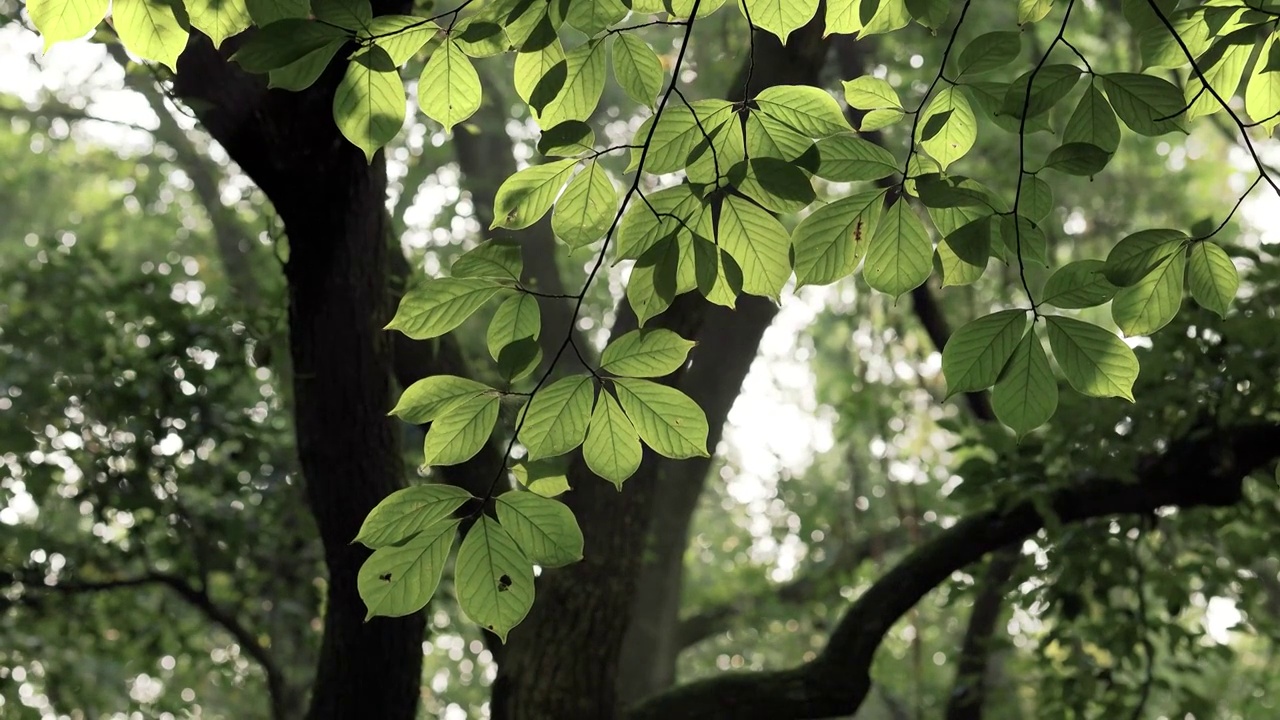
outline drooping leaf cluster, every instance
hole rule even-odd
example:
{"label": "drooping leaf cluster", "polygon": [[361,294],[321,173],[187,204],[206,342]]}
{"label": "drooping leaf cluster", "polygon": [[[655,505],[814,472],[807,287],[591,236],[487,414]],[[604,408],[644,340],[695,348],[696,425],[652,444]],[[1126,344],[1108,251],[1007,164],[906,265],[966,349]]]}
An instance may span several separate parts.
{"label": "drooping leaf cluster", "polygon": [[[173,68],[192,28],[215,42],[257,26],[231,58],[247,71],[267,74],[272,87],[301,92],[333,61],[346,67],[332,95],[334,123],[370,159],[400,132],[408,113],[401,67],[426,56],[416,87],[417,108],[448,131],[469,120],[484,100],[476,60],[513,52],[513,85],[541,132],[536,161],[504,180],[496,196],[492,229],[522,230],[545,218],[569,249],[595,248],[596,261],[575,301],[574,318],[604,261],[630,263],[626,297],[642,328],[611,339],[596,367],[569,377],[552,377],[571,337],[545,358],[538,293],[522,285],[522,248],[507,240],[488,241],[457,259],[448,276],[428,280],[408,292],[388,328],[418,339],[438,338],[496,302],[485,339],[505,387],[449,376],[427,378],[406,389],[392,413],[409,422],[430,424],[423,455],[427,466],[469,461],[491,440],[505,401],[520,406],[508,451],[485,498],[438,486],[406,489],[375,509],[358,539],[375,550],[359,584],[372,616],[411,613],[430,600],[459,529],[468,528],[455,560],[461,606],[473,619],[502,636],[523,617],[533,599],[533,566],[561,566],[581,556],[581,535],[567,507],[553,499],[568,483],[538,463],[580,450],[592,472],[620,486],[640,465],[644,446],[671,459],[707,455],[707,420],[692,399],[660,381],[684,366],[693,343],[666,329],[647,327],[686,292],[731,309],[743,293],[779,300],[788,286],[829,285],[858,271],[869,287],[898,298],[938,275],[943,286],[972,284],[982,278],[992,260],[1016,270],[1028,303],[981,317],[958,330],[943,352],[950,393],[992,390],[997,416],[1021,436],[1050,420],[1059,404],[1058,375],[1084,396],[1131,399],[1139,364],[1128,344],[1110,329],[1064,313],[1110,304],[1113,323],[1127,336],[1154,334],[1176,316],[1186,294],[1214,312],[1226,313],[1240,283],[1230,254],[1211,238],[1174,229],[1144,229],[1120,240],[1107,257],[1060,260],[1049,245],[1054,174],[1091,177],[1105,170],[1127,131],[1152,137],[1185,130],[1189,120],[1225,110],[1248,145],[1250,126],[1272,129],[1280,115],[1280,65],[1273,57],[1277,7],[1213,0],[1182,9],[1168,0],[1123,0],[1123,16],[1138,39],[1147,72],[1098,72],[1066,39],[1073,12],[1113,12],[1049,0],[1018,0],[1017,27],[998,28],[961,43],[971,0],[741,0],[735,3],[750,31],[770,32],[784,41],[824,8],[825,31],[867,37],[921,25],[945,36],[946,48],[931,84],[908,103],[886,78],[870,75],[846,80],[839,97],[822,88],[781,85],[731,99],[687,98],[681,88],[687,53],[700,19],[722,8],[725,0],[468,0],[434,16],[374,16],[367,0],[207,3],[115,2],[113,25],[128,50]],[[1019,152],[1012,195],[960,172],[983,126],[1006,131]],[[94,0],[31,0],[27,11],[49,43],[82,35],[96,27],[107,6]],[[610,80],[649,113],[625,145],[600,145],[591,119]],[[1025,26],[1052,19],[1059,27],[1050,45],[1027,52]],[[905,149],[878,145],[876,131],[909,123]],[[674,53],[660,53],[644,38],[664,29],[675,34]],[[601,160],[613,152],[630,154],[624,183]],[[1038,290],[1028,280],[1029,265],[1056,269]],[[497,494],[509,469],[528,489]],[[1051,136],[1051,151],[1033,153],[1028,137]],[[1228,103],[1242,86],[1247,123]],[[524,459],[507,468],[517,442]]]}

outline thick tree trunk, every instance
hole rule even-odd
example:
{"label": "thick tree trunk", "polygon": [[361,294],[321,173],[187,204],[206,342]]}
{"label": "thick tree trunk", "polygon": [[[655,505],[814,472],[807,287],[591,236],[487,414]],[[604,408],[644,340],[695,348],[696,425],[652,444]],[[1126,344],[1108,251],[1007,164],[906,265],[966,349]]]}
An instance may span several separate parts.
{"label": "thick tree trunk", "polygon": [[382,329],[393,311],[387,289],[388,249],[382,229],[385,177],[381,168],[369,169],[356,149],[339,147],[346,169],[314,177],[314,182],[298,183],[295,196],[273,198],[293,242],[286,272],[289,288],[289,323],[295,382],[297,440],[308,498],[322,538],[329,575],[324,634],[309,718],[414,718],[421,674],[424,621],[420,614],[396,620],[378,619],[364,624],[365,607],[356,591],[356,575],[368,552],[351,542],[366,514],[385,496],[402,486],[397,428],[386,414],[391,398],[391,336]]}
{"label": "thick tree trunk", "polygon": [[197,106],[202,123],[269,198],[282,219],[290,242],[286,267],[296,435],[307,500],[321,536],[328,572],[324,633],[308,717],[317,720],[360,718],[411,720],[417,716],[425,622],[421,615],[364,622],[365,608],[356,591],[356,575],[369,551],[351,543],[367,513],[385,496],[404,485],[397,429],[386,413],[392,400],[392,337],[382,329],[394,309],[387,279],[391,249],[384,235],[386,176],[381,159],[370,167],[362,153],[340,136],[329,110],[342,67],[332,66],[311,89],[298,94],[266,90],[264,78],[248,76],[224,60],[235,48],[231,42],[216,52],[205,38],[195,37],[180,61],[174,90]]}

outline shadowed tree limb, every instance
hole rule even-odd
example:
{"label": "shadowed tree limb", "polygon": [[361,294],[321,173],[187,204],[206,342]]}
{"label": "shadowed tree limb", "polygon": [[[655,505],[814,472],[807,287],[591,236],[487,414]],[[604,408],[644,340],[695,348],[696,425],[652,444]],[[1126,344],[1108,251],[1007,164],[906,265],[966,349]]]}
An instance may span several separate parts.
{"label": "shadowed tree limb", "polygon": [[1048,507],[1063,525],[1116,515],[1148,514],[1162,507],[1227,507],[1241,501],[1244,477],[1280,457],[1280,425],[1267,423],[1218,430],[1201,428],[1171,443],[1165,452],[1140,463],[1137,483],[1106,476],[1091,477],[1052,492],[1041,500],[1026,500],[1003,510],[991,510],[968,516],[910,554],[852,604],[834,630],[826,647],[814,661],[783,671],[727,674],[681,687],[642,703],[628,714],[629,720],[669,720],[718,718],[788,720],[851,714],[862,704],[871,686],[869,670],[877,647],[896,620],[953,573],[981,559],[986,554],[1029,537],[1045,526],[1039,507]]}
{"label": "shadowed tree limb", "polygon": [[205,589],[191,584],[182,577],[169,573],[151,571],[137,576],[98,581],[65,581],[50,585],[40,582],[23,582],[24,593],[18,597],[17,602],[31,604],[43,593],[52,593],[67,596],[124,590],[152,586],[162,586],[168,588],[211,622],[226,631],[263,670],[271,699],[272,717],[276,720],[287,720],[290,706],[285,676],[269,650],[259,642],[257,636],[232,613],[223,608],[211,598]]}

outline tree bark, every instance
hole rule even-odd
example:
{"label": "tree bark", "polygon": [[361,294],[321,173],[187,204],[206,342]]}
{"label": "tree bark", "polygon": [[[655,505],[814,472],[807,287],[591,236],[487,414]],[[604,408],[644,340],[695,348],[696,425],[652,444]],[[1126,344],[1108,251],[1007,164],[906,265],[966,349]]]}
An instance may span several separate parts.
{"label": "tree bark", "polygon": [[316,720],[374,717],[387,720],[412,720],[417,713],[425,622],[422,614],[364,622],[365,608],[356,591],[356,575],[369,551],[351,543],[365,515],[385,496],[404,485],[396,425],[386,414],[393,396],[391,335],[382,330],[394,308],[388,289],[389,246],[384,235],[386,178],[383,162],[367,163],[362,153],[341,137],[331,117],[332,94],[341,75],[341,65],[331,66],[314,86],[301,94],[266,90],[263,78],[246,75],[225,61],[236,45],[230,42],[217,52],[204,37],[194,36],[179,65],[174,91],[193,102],[205,127],[266,194],[283,220],[290,246],[286,269],[296,437],[308,502],[320,534],[329,573],[323,638],[308,716]]}

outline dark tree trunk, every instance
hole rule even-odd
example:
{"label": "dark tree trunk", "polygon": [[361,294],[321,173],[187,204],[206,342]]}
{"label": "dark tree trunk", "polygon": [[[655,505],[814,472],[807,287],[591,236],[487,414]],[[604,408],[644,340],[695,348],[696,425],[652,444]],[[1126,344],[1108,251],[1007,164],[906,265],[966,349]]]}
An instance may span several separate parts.
{"label": "dark tree trunk", "polygon": [[422,615],[364,622],[365,608],[356,591],[356,575],[369,551],[350,543],[367,513],[385,496],[404,485],[397,427],[386,414],[392,400],[392,335],[382,329],[395,308],[387,282],[392,249],[385,239],[386,174],[381,158],[372,164],[339,134],[331,115],[332,96],[343,67],[335,63],[312,88],[299,94],[265,90],[264,78],[248,76],[224,60],[235,49],[232,42],[216,52],[205,38],[194,37],[179,64],[174,90],[198,109],[202,123],[269,198],[283,221],[290,245],[286,264],[296,437],[308,504],[319,529],[328,571],[324,634],[307,717],[317,720],[363,718],[414,720],[418,711],[425,621]]}
{"label": "dark tree trunk", "polygon": [[364,624],[365,607],[356,591],[356,575],[368,552],[351,542],[366,514],[385,496],[402,486],[398,431],[386,414],[391,398],[391,336],[382,329],[392,312],[387,286],[388,248],[382,229],[385,177],[380,167],[368,169],[360,152],[342,147],[346,168],[298,185],[296,196],[274,199],[293,242],[286,270],[289,290],[289,322],[293,367],[298,449],[306,482],[307,497],[322,537],[329,577],[324,636],[309,716],[317,720],[363,717],[414,718],[421,675],[424,622],[421,613],[398,620],[376,619]]}

